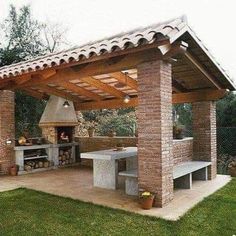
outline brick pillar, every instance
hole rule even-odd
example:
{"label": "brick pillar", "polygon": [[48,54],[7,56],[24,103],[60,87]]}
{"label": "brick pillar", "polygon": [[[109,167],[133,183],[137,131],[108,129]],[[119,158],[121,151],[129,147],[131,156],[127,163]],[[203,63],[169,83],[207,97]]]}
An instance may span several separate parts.
{"label": "brick pillar", "polygon": [[[14,93],[10,91],[2,90],[0,90],[0,159],[1,167],[3,172],[6,173],[8,172],[8,167],[14,163],[14,150],[15,128],[15,108]],[[7,138],[12,140],[12,144],[7,146],[6,142]]]}
{"label": "brick pillar", "polygon": [[208,161],[212,162],[211,168],[209,168],[209,179],[212,179],[216,177],[217,169],[217,158],[216,135],[216,109],[215,102],[209,101],[205,101],[203,102],[197,102],[192,104],[193,120],[193,152],[194,160]]}
{"label": "brick pillar", "polygon": [[162,61],[153,61],[151,62],[146,62],[138,66],[138,94],[139,104],[137,109],[138,129],[138,175],[139,189],[150,191],[156,194],[155,206],[161,207],[169,202],[173,199],[173,179],[172,175],[173,169],[173,155],[172,151],[173,139],[172,114],[172,91],[171,70],[171,66],[169,63]]}

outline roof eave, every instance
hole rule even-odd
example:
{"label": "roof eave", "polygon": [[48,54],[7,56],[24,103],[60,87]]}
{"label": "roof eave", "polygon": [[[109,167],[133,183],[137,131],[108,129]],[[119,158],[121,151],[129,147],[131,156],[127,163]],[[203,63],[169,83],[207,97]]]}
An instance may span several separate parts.
{"label": "roof eave", "polygon": [[205,45],[202,42],[196,35],[194,31],[186,24],[181,30],[172,37],[171,36],[170,41],[171,45],[173,43],[180,38],[183,34],[188,33],[199,46],[207,56],[214,64],[218,71],[220,72],[227,82],[229,86],[229,87],[226,88],[229,89],[232,91],[236,90],[236,85],[229,76],[222,68],[219,64],[207,49]]}

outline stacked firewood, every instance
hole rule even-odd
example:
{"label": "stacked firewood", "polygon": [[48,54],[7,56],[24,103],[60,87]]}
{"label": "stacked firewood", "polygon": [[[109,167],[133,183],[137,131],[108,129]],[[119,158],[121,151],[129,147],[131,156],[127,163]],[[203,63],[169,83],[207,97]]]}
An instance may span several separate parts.
{"label": "stacked firewood", "polygon": [[60,149],[59,152],[59,156],[58,158],[59,162],[59,166],[63,166],[65,165],[72,164],[73,162],[72,156],[71,149]]}
{"label": "stacked firewood", "polygon": [[53,165],[53,163],[52,163],[45,159],[46,160],[42,160],[38,161],[39,160],[34,160],[26,161],[24,166],[24,170],[26,171],[30,171],[34,169],[43,168],[47,168]]}

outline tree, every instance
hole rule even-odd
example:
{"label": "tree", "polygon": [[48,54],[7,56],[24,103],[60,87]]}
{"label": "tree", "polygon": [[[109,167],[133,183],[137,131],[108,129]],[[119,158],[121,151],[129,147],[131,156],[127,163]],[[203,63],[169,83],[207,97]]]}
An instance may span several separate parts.
{"label": "tree", "polygon": [[[52,32],[46,24],[42,24],[32,18],[30,6],[24,6],[17,11],[15,7],[11,4],[8,16],[1,25],[0,36],[2,44],[0,44],[0,66],[8,65],[14,63],[15,63],[45,54],[47,52],[52,52],[58,48],[60,44],[60,41],[63,37],[63,31],[58,28]],[[21,134],[23,129],[28,127],[32,135],[36,136],[40,134],[40,131],[37,125],[40,119],[42,113],[45,107],[46,102],[29,96],[17,90],[15,98],[16,108],[15,116],[16,114],[16,134],[17,136]],[[52,40],[48,39],[51,34]],[[46,40],[46,34],[48,38]]]}
{"label": "tree", "polygon": [[216,106],[217,112],[217,126],[220,127],[236,127],[236,94],[232,92],[230,93],[222,99],[218,101]]}
{"label": "tree", "polygon": [[61,24],[49,22],[46,23],[48,24],[42,24],[42,32],[45,46],[47,51],[51,53],[58,50],[59,48],[63,46],[67,46],[69,44],[65,37],[66,32],[67,34],[68,29],[64,28]]}

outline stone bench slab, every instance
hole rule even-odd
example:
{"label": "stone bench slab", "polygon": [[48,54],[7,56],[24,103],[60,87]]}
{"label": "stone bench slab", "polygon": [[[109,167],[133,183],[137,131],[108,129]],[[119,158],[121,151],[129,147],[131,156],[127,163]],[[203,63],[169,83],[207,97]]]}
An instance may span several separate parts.
{"label": "stone bench slab", "polygon": [[129,177],[133,178],[137,178],[138,177],[137,170],[138,169],[132,169],[134,170],[130,170],[119,172],[119,176]]}
{"label": "stone bench slab", "polygon": [[188,161],[190,162],[185,162],[181,164],[174,167],[173,174],[173,179],[176,179],[183,176],[194,172],[203,168],[207,167],[211,165],[211,162],[199,161]]}

